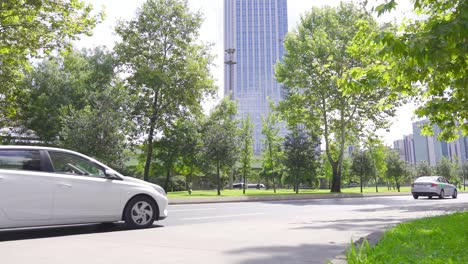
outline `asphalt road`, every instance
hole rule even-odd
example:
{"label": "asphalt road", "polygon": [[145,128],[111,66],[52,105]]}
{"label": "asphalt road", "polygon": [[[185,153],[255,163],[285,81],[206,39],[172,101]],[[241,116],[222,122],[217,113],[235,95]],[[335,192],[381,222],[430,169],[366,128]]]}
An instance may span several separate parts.
{"label": "asphalt road", "polygon": [[414,200],[411,196],[381,197],[288,201],[209,204],[191,205],[174,205],[169,208],[170,214],[168,219],[155,224],[153,228],[142,230],[127,230],[122,223],[110,226],[92,225],[36,229],[0,231],[0,264],[80,264],[175,263],[214,263],[267,264],[323,263],[344,251],[351,241],[376,231],[382,230],[402,221],[468,209],[468,194],[459,194],[458,199],[425,199]]}

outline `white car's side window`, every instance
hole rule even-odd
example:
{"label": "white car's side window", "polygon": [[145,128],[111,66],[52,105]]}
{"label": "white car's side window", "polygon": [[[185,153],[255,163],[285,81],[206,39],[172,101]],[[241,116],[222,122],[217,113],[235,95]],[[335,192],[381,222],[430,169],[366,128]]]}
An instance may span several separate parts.
{"label": "white car's side window", "polygon": [[102,168],[91,162],[80,157],[66,153],[49,151],[49,153],[55,173],[59,173],[70,174],[75,175],[97,177],[105,177],[105,173]]}
{"label": "white car's side window", "polygon": [[0,150],[0,169],[20,170],[35,171],[41,171],[42,169],[40,158],[40,154],[39,151],[33,150]]}

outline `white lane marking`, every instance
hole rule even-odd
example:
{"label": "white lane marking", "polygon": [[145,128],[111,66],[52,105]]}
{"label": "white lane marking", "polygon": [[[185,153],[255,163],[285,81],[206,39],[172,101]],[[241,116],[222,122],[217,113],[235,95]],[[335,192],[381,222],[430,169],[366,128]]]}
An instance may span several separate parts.
{"label": "white lane marking", "polygon": [[197,209],[174,209],[176,210],[171,209],[170,212],[180,212],[195,211],[199,211],[212,210],[216,210],[216,208],[199,208]]}
{"label": "white lane marking", "polygon": [[201,217],[185,218],[179,219],[183,221],[196,220],[202,220],[206,219],[221,218],[237,217],[248,216],[260,215],[264,215],[264,213],[252,213],[248,214],[243,214],[227,215],[217,216]]}

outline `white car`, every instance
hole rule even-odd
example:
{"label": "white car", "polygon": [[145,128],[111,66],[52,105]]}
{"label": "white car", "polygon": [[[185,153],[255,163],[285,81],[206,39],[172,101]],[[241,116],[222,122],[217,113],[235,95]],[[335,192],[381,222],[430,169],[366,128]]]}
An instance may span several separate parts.
{"label": "white car", "polygon": [[160,186],[130,177],[123,176],[105,165],[91,158],[76,152],[57,148],[22,146],[0,146],[0,228],[10,228],[89,223],[102,223],[124,221],[130,228],[145,228],[151,226],[154,221],[163,219],[168,216],[167,206],[168,202],[165,192]]}
{"label": "white car", "polygon": [[427,196],[430,200],[434,196],[438,196],[441,200],[446,196],[450,196],[455,199],[457,198],[457,189],[455,185],[449,183],[444,177],[438,176],[424,176],[416,179],[416,180],[411,186],[411,191],[414,199],[418,199],[419,196]]}

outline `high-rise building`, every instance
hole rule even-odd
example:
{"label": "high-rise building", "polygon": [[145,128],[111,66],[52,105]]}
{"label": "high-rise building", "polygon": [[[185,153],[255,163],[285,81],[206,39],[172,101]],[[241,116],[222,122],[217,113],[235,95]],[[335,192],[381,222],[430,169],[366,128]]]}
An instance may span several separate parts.
{"label": "high-rise building", "polygon": [[237,118],[245,118],[249,113],[254,126],[253,134],[254,138],[254,153],[259,154],[262,148],[262,116],[266,117],[269,112],[269,100],[276,103],[285,95],[281,86],[275,81],[274,72],[274,66],[276,62],[282,59],[284,52],[283,41],[287,31],[287,0],[224,0],[224,31],[225,65],[224,78],[225,96],[231,95],[238,105],[238,111]]}
{"label": "high-rise building", "polygon": [[437,138],[440,133],[440,128],[436,125],[433,126],[434,136],[426,136],[421,134],[421,126],[429,122],[426,120],[413,123],[413,131],[414,145],[415,159],[416,163],[423,161],[427,162],[432,166],[436,165],[443,157],[447,158],[453,162],[463,163],[467,161],[468,153],[468,146],[467,148],[468,139],[460,134],[458,139],[452,142],[440,141]]}
{"label": "high-rise building", "polygon": [[397,150],[400,156],[400,159],[404,160],[410,164],[416,164],[415,147],[414,142],[413,135],[408,135],[403,137],[403,139],[398,140],[394,142],[394,149]]}

